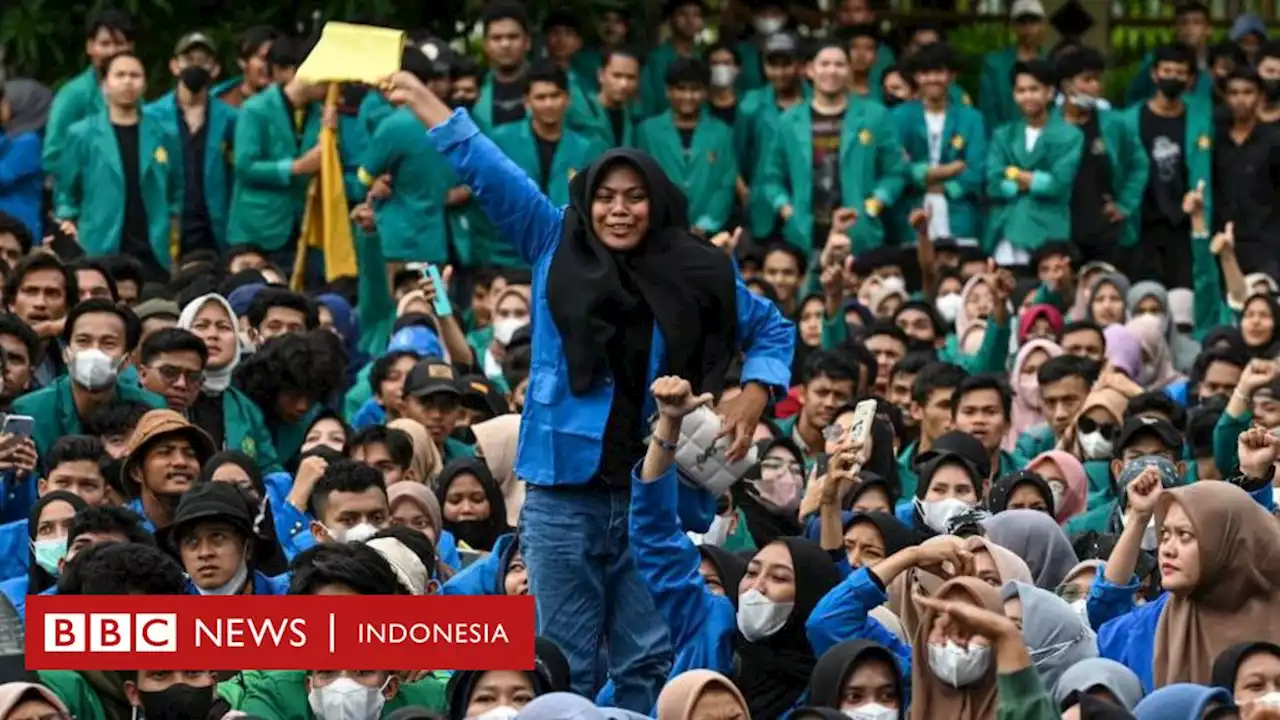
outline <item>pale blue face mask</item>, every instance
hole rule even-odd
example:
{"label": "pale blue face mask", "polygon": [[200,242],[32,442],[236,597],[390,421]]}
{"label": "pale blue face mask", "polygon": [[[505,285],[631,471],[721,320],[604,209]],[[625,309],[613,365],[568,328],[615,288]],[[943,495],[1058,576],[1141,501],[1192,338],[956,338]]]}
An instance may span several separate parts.
{"label": "pale blue face mask", "polygon": [[31,545],[36,564],[54,577],[59,576],[59,564],[67,554],[68,546],[68,539],[65,535],[61,537],[34,541]]}

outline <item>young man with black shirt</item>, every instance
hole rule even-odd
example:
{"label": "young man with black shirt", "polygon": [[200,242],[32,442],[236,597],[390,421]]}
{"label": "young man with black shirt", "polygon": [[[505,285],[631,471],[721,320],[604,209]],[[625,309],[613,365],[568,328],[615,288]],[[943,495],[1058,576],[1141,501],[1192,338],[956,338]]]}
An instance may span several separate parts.
{"label": "young man with black shirt", "polygon": [[1105,63],[1100,53],[1091,47],[1084,47],[1075,52],[1063,54],[1056,61],[1060,90],[1065,100],[1061,106],[1062,116],[1083,133],[1084,141],[1071,198],[1071,241],[1080,250],[1080,262],[1103,261],[1117,266],[1122,265],[1122,249],[1136,245],[1139,237],[1134,219],[1143,199],[1149,173],[1148,160],[1139,136],[1124,120],[1121,114],[1100,108]]}
{"label": "young man with black shirt", "polygon": [[1125,111],[1131,126],[1137,129],[1149,160],[1149,178],[1140,211],[1138,252],[1128,254],[1126,273],[1132,281],[1155,280],[1170,288],[1191,288],[1192,282],[1191,221],[1182,208],[1185,195],[1204,183],[1203,195],[1206,208],[1211,207],[1212,153],[1213,130],[1210,103],[1196,100],[1190,102],[1183,97],[1196,78],[1196,57],[1190,47],[1176,43],[1156,49],[1151,73],[1157,92],[1152,98]]}
{"label": "young man with black shirt", "polygon": [[628,147],[634,144],[634,132],[637,122],[637,98],[642,64],[641,55],[633,50],[619,48],[607,52],[598,71],[599,92],[579,104],[571,104],[568,110],[567,121],[570,127],[580,133],[591,136],[603,143],[606,148]]}
{"label": "young man with black shirt", "polygon": [[1235,252],[1244,273],[1264,272],[1272,277],[1280,277],[1280,255],[1274,247],[1274,239],[1280,236],[1280,209],[1278,205],[1277,189],[1280,185],[1280,127],[1259,121],[1258,112],[1263,96],[1262,82],[1253,68],[1244,67],[1235,69],[1228,78],[1225,93],[1231,123],[1219,126],[1214,153],[1214,180],[1219,199],[1214,216],[1214,228],[1219,231],[1234,222]]}
{"label": "young man with black shirt", "polygon": [[521,3],[505,2],[491,6],[485,16],[483,48],[490,72],[481,85],[478,101],[472,109],[472,116],[481,128],[487,132],[501,125],[522,120],[526,117],[524,92],[526,84],[525,73],[525,58],[531,46],[527,15]]}
{"label": "young man with black shirt", "polygon": [[733,126],[736,120],[739,96],[736,84],[742,72],[742,61],[738,51],[730,44],[721,42],[709,49],[706,54],[706,61],[709,67],[708,108],[712,116],[729,126]]}
{"label": "young man with black shirt", "polygon": [[1258,54],[1256,68],[1261,79],[1264,96],[1264,100],[1261,104],[1258,111],[1259,117],[1265,124],[1280,124],[1280,41],[1273,40],[1264,44]]}

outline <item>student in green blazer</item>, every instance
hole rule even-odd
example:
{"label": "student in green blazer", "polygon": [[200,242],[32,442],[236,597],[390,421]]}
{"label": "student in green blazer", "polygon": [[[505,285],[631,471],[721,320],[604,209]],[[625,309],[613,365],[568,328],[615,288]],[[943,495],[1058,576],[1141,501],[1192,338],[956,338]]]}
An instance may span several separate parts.
{"label": "student in green blazer", "polygon": [[639,103],[637,93],[641,65],[639,56],[631,50],[615,50],[608,53],[597,73],[600,89],[595,95],[571,96],[566,118],[567,126],[579,134],[590,136],[602,143],[606,149],[634,146],[634,132],[639,116]]}
{"label": "student in green blazer", "polygon": [[593,94],[600,89],[598,73],[610,51],[622,48],[629,44],[630,25],[627,13],[628,8],[624,0],[595,0],[595,41],[587,44],[573,56],[572,67],[582,80],[583,88],[589,94]]}
{"label": "student in green blazer", "polygon": [[767,141],[775,131],[778,120],[785,110],[811,100],[812,93],[804,78],[798,38],[789,33],[778,33],[769,37],[764,48],[764,70],[768,84],[747,92],[740,100],[734,124],[734,146],[739,168],[739,173],[748,186],[747,215],[748,226],[755,237],[765,237],[771,234],[775,224],[776,214],[759,191],[757,170]]}
{"label": "student in green blazer", "polygon": [[295,77],[283,86],[275,85],[246,101],[237,120],[234,141],[234,185],[227,239],[230,244],[248,244],[273,253],[291,252],[304,207],[308,183],[320,167],[320,150],[317,142],[322,119],[316,103],[324,99],[327,89],[324,84],[311,85]]}
{"label": "student in green blazer", "polygon": [[105,111],[101,82],[100,68],[106,60],[120,52],[132,51],[136,29],[131,18],[120,10],[106,9],[89,13],[85,25],[85,51],[91,65],[59,88],[52,101],[44,134],[43,167],[56,183],[61,179],[59,175],[70,138],[70,127],[84,118]]}
{"label": "student in green blazer", "polygon": [[670,39],[656,47],[645,59],[640,84],[640,96],[644,115],[652,118],[668,109],[668,101],[666,89],[666,70],[679,57],[690,58],[698,55],[697,39],[705,27],[704,15],[705,7],[702,0],[666,0],[663,6],[663,19],[670,31]]}
{"label": "student in green blazer", "polygon": [[983,115],[988,130],[992,132],[1002,125],[1020,119],[1021,114],[1013,98],[1013,71],[1016,63],[1045,58],[1046,54],[1041,47],[1046,29],[1046,12],[1041,0],[1015,0],[1010,9],[1011,26],[1015,37],[1015,46],[984,54],[980,73],[979,108]]}
{"label": "student in green blazer", "polygon": [[56,217],[72,227],[86,253],[94,257],[124,252],[140,259],[150,279],[161,280],[167,278],[172,261],[172,243],[176,221],[182,207],[183,177],[171,159],[177,143],[160,122],[142,113],[142,97],[146,86],[142,61],[130,54],[118,54],[103,69],[107,111],[87,117],[72,126],[62,181],[58,184]]}
{"label": "student in green blazer", "polygon": [[[201,160],[200,185],[191,188],[184,182],[184,194],[180,224],[183,252],[216,246],[225,250],[228,246],[226,235],[232,180],[231,155],[237,111],[212,96],[209,86],[216,65],[212,58],[213,49],[202,46],[200,38],[190,44],[170,62],[178,82],[178,87],[146,106],[145,112],[162,124],[173,139],[177,151],[171,155],[170,162],[179,176],[187,179],[187,163],[194,159]],[[196,158],[188,158],[189,139],[204,138]]]}
{"label": "student in green blazer", "polygon": [[237,48],[237,63],[242,74],[214,84],[211,94],[233,109],[240,109],[245,101],[265,90],[273,81],[268,55],[272,46],[280,36],[279,32],[272,27],[260,25],[250,27],[239,37]]}
{"label": "student in green blazer", "polygon": [[667,73],[668,97],[671,109],[642,123],[638,131],[638,147],[652,156],[672,181],[683,190],[687,198],[689,218],[695,228],[709,237],[725,228],[733,206],[738,173],[730,128],[703,110],[710,73],[702,60],[679,58],[669,66]]}
{"label": "student in green blazer", "polygon": [[[1203,2],[1184,2],[1175,5],[1175,41],[1188,47],[1194,52],[1196,73],[1190,94],[1199,101],[1212,101],[1214,80],[1209,64],[1209,51],[1213,33],[1209,9]],[[1131,107],[1139,105],[1153,96],[1158,89],[1152,72],[1157,61],[1155,52],[1150,52],[1144,57],[1141,65],[1131,81],[1126,93],[1126,105]]]}
{"label": "student in green blazer", "polygon": [[904,198],[893,207],[893,231],[901,244],[912,244],[915,236],[909,222],[911,212],[925,204],[932,208],[930,233],[933,238],[946,237],[978,240],[984,211],[981,206],[986,158],[986,134],[981,114],[971,107],[954,102],[950,90],[954,88],[955,70],[954,54],[944,45],[936,43],[921,48],[910,60],[919,99],[901,104],[890,113],[899,130],[902,144],[909,164],[906,176],[908,188]]}
{"label": "student in green blazer", "polygon": [[[809,70],[815,93],[811,102],[788,109],[780,118],[758,170],[761,195],[783,223],[783,233],[787,241],[807,254],[825,239],[834,211],[853,208],[860,216],[850,235],[856,254],[884,244],[883,212],[897,201],[903,189],[906,164],[894,124],[884,106],[848,94],[849,61],[843,44],[829,41],[816,53]],[[822,165],[815,165],[815,152],[822,154]]]}
{"label": "student in green blazer", "polygon": [[523,92],[525,84],[526,58],[531,46],[530,28],[523,4],[492,4],[484,19],[483,49],[489,69],[481,82],[477,99],[470,113],[481,130],[486,133],[503,124],[520,121],[525,118]]}
{"label": "student in green blazer", "polygon": [[879,48],[882,44],[882,38],[878,28],[872,24],[848,27],[842,32],[851,62],[851,88],[853,93],[860,97],[880,102],[883,98],[882,76],[884,71],[882,66],[877,73],[877,62],[880,58]]}

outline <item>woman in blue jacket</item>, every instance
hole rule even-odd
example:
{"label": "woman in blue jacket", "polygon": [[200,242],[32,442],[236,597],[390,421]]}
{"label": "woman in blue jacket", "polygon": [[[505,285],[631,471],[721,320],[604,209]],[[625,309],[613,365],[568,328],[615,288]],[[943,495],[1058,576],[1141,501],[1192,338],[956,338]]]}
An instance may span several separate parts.
{"label": "woman in blue jacket", "polygon": [[819,658],[812,675],[808,702],[811,707],[823,707],[841,711],[845,717],[870,720],[905,720],[907,711],[908,688],[898,668],[897,659],[891,651],[877,643],[865,640],[850,640],[833,647]]}
{"label": "woman in blue jacket", "polygon": [[66,555],[69,530],[73,516],[89,506],[78,496],[66,491],[53,491],[42,496],[32,508],[28,525],[28,536],[30,541],[28,574],[19,576],[0,582],[0,591],[13,605],[20,619],[25,617],[25,596],[40,594],[56,585],[62,562]]}
{"label": "woman in blue jacket", "polygon": [[267,485],[255,460],[244,453],[236,450],[228,450],[213,455],[202,466],[199,482],[222,482],[236,485],[260,505],[263,518],[258,528],[259,540],[258,552],[255,559],[257,568],[268,575],[278,575],[287,571],[289,562],[296,553],[290,540],[292,536],[291,528],[281,527],[277,522],[278,513],[274,510],[287,501],[289,487],[292,483],[292,477],[284,473],[274,473],[273,484]]}

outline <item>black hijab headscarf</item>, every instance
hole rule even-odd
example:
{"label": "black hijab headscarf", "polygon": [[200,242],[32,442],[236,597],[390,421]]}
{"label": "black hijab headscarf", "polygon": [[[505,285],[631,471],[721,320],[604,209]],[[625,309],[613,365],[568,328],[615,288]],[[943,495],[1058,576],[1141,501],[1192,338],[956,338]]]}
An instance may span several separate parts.
{"label": "black hijab headscarf", "polygon": [[[881,644],[867,640],[853,639],[836,645],[823,654],[814,667],[809,690],[809,705],[840,710],[844,684],[860,662],[873,658],[887,661],[892,669],[898,698],[904,705],[908,695],[904,690],[902,676],[893,654]],[[905,708],[900,706],[898,716],[902,719],[905,715]]]}
{"label": "black hijab headscarf", "polygon": [[50,492],[38,499],[29,513],[28,532],[30,544],[29,549],[29,566],[27,594],[32,595],[39,594],[57,584],[57,578],[42,568],[36,561],[34,549],[40,515],[47,506],[56,501],[67,502],[77,515],[89,507],[81,497],[69,492],[59,490]]}
{"label": "black hijab headscarf", "polygon": [[894,516],[883,512],[852,512],[842,524],[846,532],[854,523],[865,522],[874,525],[880,533],[885,547],[885,557],[887,558],[906,548],[920,544],[921,540],[919,534],[906,526]]}
{"label": "black hijab headscarf", "polygon": [[[797,509],[780,512],[764,504],[751,490],[751,481],[761,479],[761,466],[759,461],[745,471],[741,479],[730,487],[735,505],[744,513],[748,531],[758,549],[776,540],[790,536],[803,536],[804,528],[797,515]],[[787,437],[757,442],[757,457],[762,460],[766,458],[769,451],[776,447],[782,447],[790,453],[795,461],[803,466],[804,458],[797,445]]]}
{"label": "black hijab headscarf", "polygon": [[245,453],[235,450],[227,450],[215,454],[203,463],[199,479],[199,483],[212,482],[215,471],[227,464],[233,464],[245,472],[252,486],[252,493],[260,504],[259,510],[262,514],[262,519],[258,522],[254,548],[253,567],[267,576],[279,575],[289,570],[289,563],[282,550],[276,534],[273,513],[268,497],[264,480],[257,463]]}
{"label": "black hijab headscarf", "polygon": [[[552,259],[547,280],[547,301],[561,339],[573,394],[583,395],[609,369],[608,344],[620,333],[640,330],[627,327],[638,306],[647,306],[662,333],[667,349],[667,373],[689,380],[695,393],[710,392],[719,396],[729,364],[735,355],[736,309],[736,274],[726,253],[690,233],[686,197],[648,154],[630,149],[609,150],[569,182],[569,205],[565,210],[564,233]],[[621,253],[610,249],[594,234],[591,211],[594,193],[609,169],[621,164],[630,165],[647,185],[649,205],[649,231],[634,250]]]}
{"label": "black hijab headscarf", "polygon": [[1265,653],[1280,657],[1280,645],[1266,641],[1253,641],[1234,645],[1221,652],[1214,661],[1211,673],[1211,686],[1224,688],[1230,692],[1234,693],[1235,680],[1240,666],[1248,657],[1258,653]]}
{"label": "black hijab headscarf", "polygon": [[807,690],[816,661],[805,631],[806,622],[819,601],[842,580],[829,555],[818,544],[796,537],[785,537],[777,540],[787,546],[793,562],[796,592],[793,610],[782,628],[776,633],[758,642],[748,642],[739,632],[736,637],[736,649],[739,662],[735,682],[747,701],[752,718],[780,718]]}
{"label": "black hijab headscarf", "polygon": [[[446,686],[446,695],[449,701],[449,720],[465,720],[468,716],[466,712],[476,686],[487,670],[464,670],[453,674]],[[553,692],[550,678],[539,669],[523,671],[530,679],[536,697]],[[535,654],[542,647],[535,642]],[[539,658],[535,658],[535,668],[537,668]]]}
{"label": "black hijab headscarf", "polygon": [[726,597],[730,599],[736,610],[738,598],[738,589],[746,572],[749,560],[745,559],[714,545],[703,544],[697,547],[702,557],[712,565],[720,579],[721,584],[725,591]]}
{"label": "black hijab headscarf", "polygon": [[1054,517],[1056,512],[1051,488],[1045,480],[1037,473],[1026,470],[1019,470],[1005,475],[998,479],[990,491],[987,502],[988,508],[992,514],[1003,512],[1008,509],[1008,502],[1015,489],[1019,486],[1025,484],[1031,484],[1046,503],[1048,516]]}
{"label": "black hijab headscarf", "polygon": [[1271,338],[1259,345],[1250,345],[1241,338],[1247,356],[1252,359],[1275,359],[1280,353],[1280,304],[1272,295],[1265,293],[1259,293],[1250,296],[1246,301],[1241,312],[1242,317],[1249,306],[1257,302],[1262,302],[1266,304],[1272,316],[1274,323]]}
{"label": "black hijab headscarf", "polygon": [[456,539],[474,550],[487,552],[492,550],[497,538],[512,531],[506,520],[505,502],[497,483],[484,461],[476,458],[459,458],[447,464],[442,470],[436,481],[436,494],[443,513],[448,491],[453,482],[463,473],[474,475],[484,490],[490,509],[489,517],[482,520],[451,521],[446,516],[443,520],[444,529],[451,531]]}

